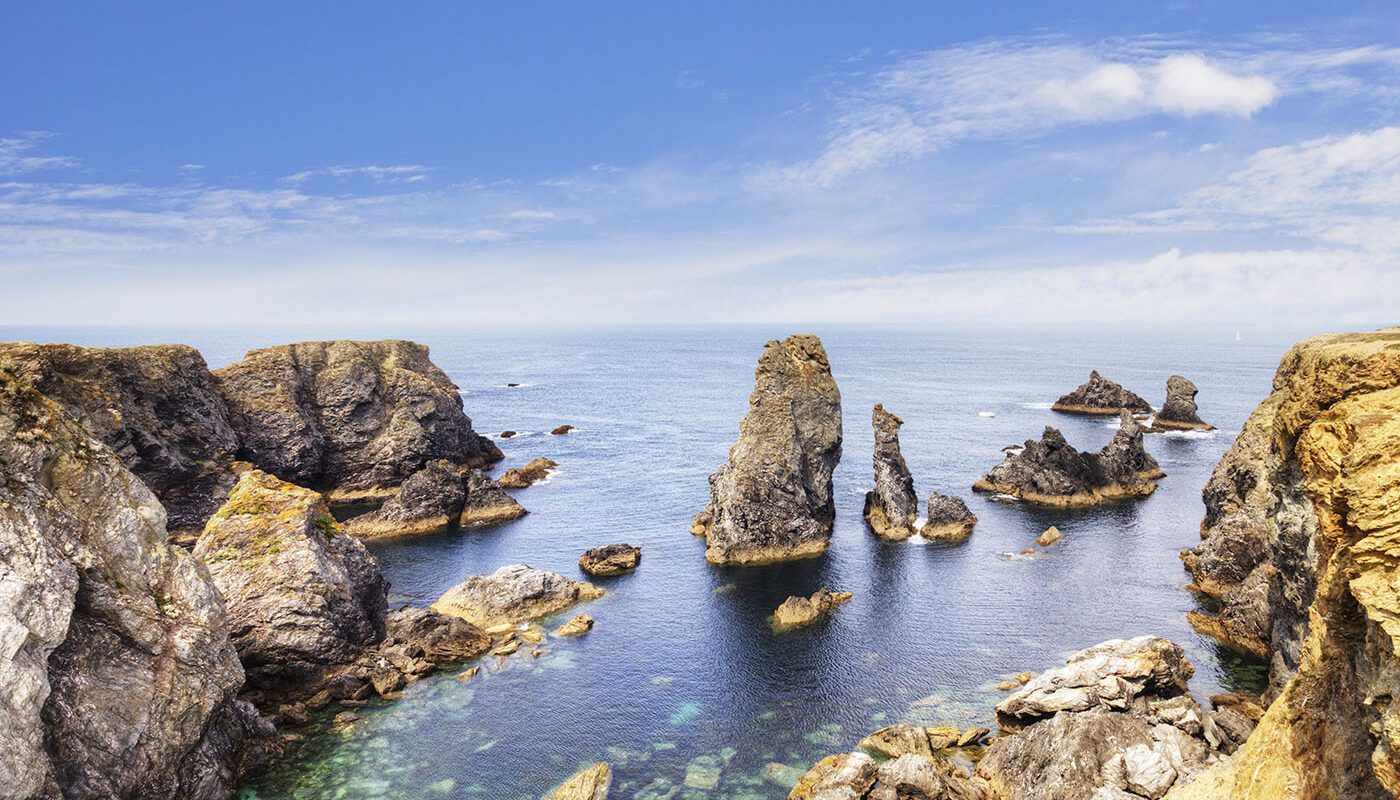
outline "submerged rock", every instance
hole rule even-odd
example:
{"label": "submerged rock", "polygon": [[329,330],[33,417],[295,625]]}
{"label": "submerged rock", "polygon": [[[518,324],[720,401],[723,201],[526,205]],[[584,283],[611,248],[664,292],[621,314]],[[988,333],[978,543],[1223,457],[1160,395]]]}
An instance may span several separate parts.
{"label": "submerged rock", "polygon": [[549,473],[558,468],[558,462],[542,457],[533,459],[522,467],[507,470],[498,481],[501,488],[512,489],[525,488],[548,477]]}
{"label": "submerged rock", "polygon": [[979,520],[968,508],[965,502],[960,498],[932,492],[927,502],[927,518],[919,532],[922,537],[934,541],[959,541],[968,537]]}
{"label": "submerged rock", "polygon": [[637,568],[641,557],[641,548],[626,543],[607,545],[590,549],[581,556],[578,562],[580,569],[592,576],[613,576]]}
{"label": "submerged rock", "polygon": [[606,800],[610,790],[612,779],[611,767],[605,762],[600,762],[577,772],[560,786],[545,796],[543,800]]}
{"label": "submerged rock", "polygon": [[917,498],[914,492],[914,482],[899,447],[898,430],[903,423],[902,419],[886,411],[881,404],[875,404],[872,416],[875,437],[874,456],[875,489],[866,493],[864,516],[872,532],[879,538],[902,542],[915,534],[914,522],[917,516]]}
{"label": "submerged rock", "polygon": [[850,600],[853,595],[849,592],[834,592],[824,587],[813,594],[810,598],[795,596],[791,596],[781,604],[774,614],[774,625],[781,629],[800,627],[812,624],[826,616],[835,606]]}
{"label": "submerged rock", "polygon": [[1195,400],[1198,390],[1194,383],[1179,375],[1172,375],[1167,382],[1167,396],[1162,408],[1156,415],[1151,426],[1155,428],[1194,429],[1213,430],[1213,426],[1201,420],[1197,414],[1197,406]]}
{"label": "submerged rock", "polygon": [[834,516],[832,473],[840,457],[842,437],[840,395],[819,338],[808,334],[800,334],[767,343],[755,373],[755,387],[735,445],[730,449],[729,461],[710,477],[711,499],[692,525],[692,533],[707,537],[706,559],[713,563],[753,563],[796,558],[825,552]]}
{"label": "submerged rock", "polygon": [[1052,405],[1052,409],[1063,412],[1097,415],[1117,415],[1121,410],[1136,413],[1152,411],[1152,407],[1143,399],[1093,370],[1088,381],[1072,392],[1061,397]]}
{"label": "submerged rock", "polygon": [[441,459],[430,462],[404,482],[395,495],[377,510],[351,519],[345,525],[347,532],[359,538],[368,538],[429,533],[444,530],[458,520],[466,499],[466,492],[458,468],[449,462]]}
{"label": "submerged rock", "polygon": [[1006,454],[1004,460],[973,485],[974,490],[1006,494],[1034,503],[1067,507],[1095,505],[1114,498],[1146,496],[1156,489],[1155,479],[1165,476],[1157,463],[1143,447],[1143,427],[1125,411],[1120,414],[1121,427],[1110,442],[1097,454],[1082,452],[1070,446],[1057,429],[1047,426],[1040,441],[1028,440],[1022,450]]}
{"label": "submerged rock", "polygon": [[491,524],[519,519],[527,514],[527,510],[505,492],[498,483],[480,469],[474,469],[469,472],[466,482],[466,496],[459,519],[459,525],[465,527],[475,525]]}
{"label": "submerged rock", "polygon": [[474,575],[446,592],[430,607],[440,613],[465,619],[482,628],[527,621],[548,615],[582,602],[602,596],[604,592],[590,583],[575,581],[566,577],[520,564],[502,567],[492,574]]}

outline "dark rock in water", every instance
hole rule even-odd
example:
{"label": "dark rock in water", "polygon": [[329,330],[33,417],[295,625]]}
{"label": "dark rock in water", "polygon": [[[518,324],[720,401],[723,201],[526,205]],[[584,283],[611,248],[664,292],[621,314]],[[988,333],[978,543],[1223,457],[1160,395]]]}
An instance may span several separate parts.
{"label": "dark rock in water", "polygon": [[515,388],[520,386],[521,384],[517,382],[513,382],[505,384],[509,388]]}
{"label": "dark rock in water", "polygon": [[384,638],[387,587],[374,556],[335,522],[321,495],[254,469],[244,474],[223,507],[212,517],[193,552],[206,564],[227,608],[232,638],[246,671],[249,687],[257,699],[315,693],[332,669],[352,662],[365,650]]}
{"label": "dark rock in water", "polygon": [[528,487],[535,483],[548,477],[549,473],[559,467],[558,463],[550,459],[541,457],[533,459],[522,467],[507,470],[498,481],[501,487],[507,489],[516,489]]}
{"label": "dark rock in water", "polygon": [[550,431],[551,435],[562,435],[567,434],[575,430],[574,426],[565,424],[556,427],[556,428]]}
{"label": "dark rock in water", "polygon": [[436,460],[429,463],[403,483],[396,494],[377,510],[351,519],[345,525],[346,531],[355,537],[364,538],[429,533],[446,529],[459,518],[466,500],[466,491],[458,468],[446,460]]}
{"label": "dark rock in water", "polygon": [[0,343],[0,360],[77,418],[155,493],[167,510],[170,531],[198,531],[220,505],[238,478],[232,465],[239,446],[223,399],[215,387],[202,355],[183,344],[122,348],[87,348],[64,344]]}
{"label": "dark rock in water", "polygon": [[590,549],[579,558],[579,566],[584,572],[596,576],[612,576],[634,569],[639,565],[642,548],[628,544],[612,544]]}
{"label": "dark rock in water", "polygon": [[1152,423],[1154,428],[1213,430],[1213,427],[1199,418],[1195,399],[1198,389],[1190,380],[1178,375],[1172,375],[1167,382],[1167,396],[1165,402]]}
{"label": "dark rock in water", "polygon": [[917,516],[917,498],[914,492],[914,482],[899,447],[898,431],[903,422],[899,417],[886,411],[881,404],[875,404],[872,416],[875,437],[874,454],[875,490],[866,493],[864,516],[872,532],[879,538],[901,542],[915,534],[914,522]]}
{"label": "dark rock in water", "polygon": [[1122,410],[1133,412],[1152,412],[1152,407],[1144,399],[1125,389],[1120,385],[1106,378],[1095,370],[1091,372],[1090,379],[1072,392],[1063,396],[1052,405],[1052,409],[1064,412],[1099,415],[1116,415]]}
{"label": "dark rock in water", "polygon": [[512,438],[518,435],[516,431],[512,430],[507,430],[502,432],[499,436],[500,438],[505,439]]}
{"label": "dark rock in water", "polygon": [[920,531],[920,535],[927,539],[935,541],[959,541],[970,535],[978,521],[962,499],[933,492],[928,499],[926,520]]}
{"label": "dark rock in water", "polygon": [[1156,461],[1144,450],[1142,426],[1125,411],[1120,413],[1121,426],[1113,439],[1097,454],[1081,452],[1069,445],[1058,430],[1047,426],[1040,441],[1029,440],[1021,451],[1008,454],[1002,462],[974,484],[973,490],[1011,495],[1026,501],[1054,506],[1090,506],[1113,498],[1146,496],[1156,489],[1155,479],[1164,475]]}
{"label": "dark rock in water", "polygon": [[832,473],[840,457],[842,436],[839,393],[825,352],[817,336],[801,334],[767,344],[755,372],[755,387],[735,445],[731,448],[729,461],[710,477],[710,503],[695,519],[691,533],[707,537],[706,559],[713,563],[753,563],[802,557],[826,551],[834,515]]}
{"label": "dark rock in water", "polygon": [[479,627],[466,620],[441,614],[430,609],[408,607],[389,613],[387,618],[385,642],[396,641],[414,644],[423,651],[422,658],[436,665],[458,663],[482,655],[491,648],[491,638]]}
{"label": "dark rock in water", "polygon": [[523,622],[557,612],[581,602],[602,596],[605,592],[590,583],[576,581],[560,575],[518,564],[500,568],[492,574],[474,575],[446,592],[432,605],[432,609],[440,613],[461,618],[486,629],[502,624]]}
{"label": "dark rock in water", "polygon": [[368,342],[339,341],[299,343],[251,351],[242,361],[213,372],[240,442],[240,457],[281,478],[325,492],[330,501],[339,503],[387,497],[430,460],[445,459],[457,465],[483,466],[503,457],[496,445],[473,431],[457,388],[430,359],[425,346],[399,339]]}
{"label": "dark rock in water", "polygon": [[[220,800],[231,795],[243,773],[259,765],[277,748],[275,731],[250,705],[236,699],[244,680],[218,591],[196,558],[166,543],[165,511],[154,495],[83,422],[5,367],[0,367],[0,573],[0,640],[0,783],[6,797],[175,797]],[[148,423],[133,419],[129,433]]]}
{"label": "dark rock in water", "polygon": [[510,521],[525,516],[528,512],[516,501],[503,491],[499,484],[480,469],[472,469],[466,478],[466,498],[459,519],[459,524],[464,527]]}

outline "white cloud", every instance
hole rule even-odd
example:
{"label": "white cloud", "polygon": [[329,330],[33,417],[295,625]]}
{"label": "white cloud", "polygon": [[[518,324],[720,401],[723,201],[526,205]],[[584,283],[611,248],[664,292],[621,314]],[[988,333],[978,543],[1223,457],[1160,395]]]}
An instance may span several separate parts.
{"label": "white cloud", "polygon": [[1278,87],[1270,80],[1256,75],[1235,76],[1208,63],[1201,57],[1192,54],[1170,55],[1155,67],[1156,78],[1153,94],[1154,103],[1163,110],[1190,116],[1205,113],[1217,113],[1248,117],[1274,102],[1280,93]]}
{"label": "white cloud", "polygon": [[41,141],[50,138],[54,135],[47,132],[32,132],[18,138],[0,138],[0,175],[35,171],[49,169],[64,169],[75,168],[80,165],[77,159],[69,156],[37,155],[31,153]]}
{"label": "white cloud", "polygon": [[282,180],[292,184],[300,184],[317,177],[347,178],[352,177],[366,177],[377,183],[413,183],[426,181],[433,168],[420,165],[392,165],[386,166],[368,165],[355,167],[341,166],[333,166],[302,171],[286,177]]}

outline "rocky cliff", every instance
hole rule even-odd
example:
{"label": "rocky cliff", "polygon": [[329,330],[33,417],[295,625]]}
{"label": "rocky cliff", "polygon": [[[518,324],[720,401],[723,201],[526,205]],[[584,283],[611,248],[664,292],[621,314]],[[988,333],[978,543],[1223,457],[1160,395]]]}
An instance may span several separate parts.
{"label": "rocky cliff", "polygon": [[240,443],[240,456],[283,479],[325,492],[333,503],[386,497],[429,461],[443,458],[458,465],[481,466],[502,458],[494,443],[473,431],[457,388],[428,357],[428,348],[410,341],[384,340],[367,342],[341,341],[299,343],[251,351],[242,361],[214,372]]}
{"label": "rocky cliff", "polygon": [[825,551],[834,517],[832,473],[840,457],[842,437],[840,395],[820,340],[814,335],[800,334],[766,344],[758,365],[748,413],[741,422],[738,442],[730,450],[729,461],[710,477],[711,501],[693,522],[692,533],[707,537],[706,559],[713,563],[751,563],[807,556]]}
{"label": "rocky cliff", "polygon": [[903,420],[885,410],[881,404],[876,404],[872,414],[875,442],[873,459],[875,488],[866,494],[864,516],[873,533],[879,538],[897,541],[905,540],[916,534],[915,523],[919,502],[914,492],[914,482],[900,449],[898,432]]}
{"label": "rocky cliff", "polygon": [[1266,645],[1272,660],[1273,701],[1256,730],[1234,760],[1191,791],[1172,795],[1183,798],[1347,798],[1365,800],[1400,795],[1400,718],[1393,699],[1400,695],[1400,494],[1400,327],[1370,333],[1329,335],[1303,341],[1286,353],[1275,376],[1272,395],[1258,408],[1206,487],[1205,541],[1186,557],[1198,587],[1250,611],[1218,624],[1228,636],[1251,636]]}
{"label": "rocky cliff", "polygon": [[166,542],[166,513],[151,491],[107,447],[65,409],[8,369],[0,369],[0,620],[0,752],[0,791],[9,797],[222,798],[230,795],[241,773],[265,758],[275,734],[249,705],[236,699],[245,677],[229,637],[223,604],[202,563]]}
{"label": "rocky cliff", "polygon": [[1004,460],[973,485],[974,490],[1007,494],[1034,503],[1069,507],[1095,505],[1114,498],[1147,496],[1156,489],[1155,479],[1165,476],[1158,464],[1143,446],[1143,427],[1125,411],[1120,411],[1120,429],[1112,440],[1097,454],[1078,451],[1068,443],[1057,429],[1047,426],[1040,441],[1028,440],[1018,452],[1008,453]]}

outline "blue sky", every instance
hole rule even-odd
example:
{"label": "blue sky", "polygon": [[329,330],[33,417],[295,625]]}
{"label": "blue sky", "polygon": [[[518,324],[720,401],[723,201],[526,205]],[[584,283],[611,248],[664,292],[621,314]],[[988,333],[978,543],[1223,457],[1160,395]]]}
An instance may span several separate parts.
{"label": "blue sky", "polygon": [[1393,318],[1400,290],[1400,13],[1393,3],[824,3],[218,4],[7,3],[0,35],[0,268],[8,298],[0,323],[341,321],[542,322],[1299,322],[1341,327]]}

